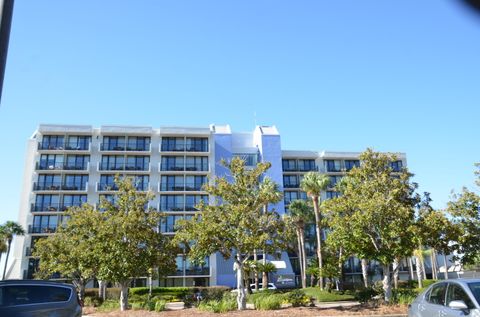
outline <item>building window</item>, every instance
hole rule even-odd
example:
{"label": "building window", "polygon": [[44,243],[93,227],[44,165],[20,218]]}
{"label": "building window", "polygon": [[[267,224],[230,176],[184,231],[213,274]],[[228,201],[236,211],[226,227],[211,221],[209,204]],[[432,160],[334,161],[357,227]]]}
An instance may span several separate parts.
{"label": "building window", "polygon": [[325,167],[327,172],[341,172],[341,161],[339,160],[325,160]]}
{"label": "building window", "polygon": [[329,176],[330,182],[329,187],[331,188],[335,187],[338,182],[340,182],[343,177],[344,176]]}
{"label": "building window", "polygon": [[245,165],[248,166],[256,166],[258,162],[258,154],[244,153],[235,153],[231,156],[239,158],[245,161]]}
{"label": "building window", "polygon": [[184,196],[182,195],[161,195],[160,198],[160,210],[163,211],[183,211],[184,209]]}
{"label": "building window", "polygon": [[87,202],[87,195],[64,195],[63,198],[63,208],[61,209],[66,209],[70,207],[78,207]]}
{"label": "building window", "polygon": [[65,169],[68,170],[86,170],[87,168],[90,157],[87,155],[68,155],[66,159]]}
{"label": "building window", "polygon": [[298,177],[295,175],[284,175],[283,178],[284,188],[299,188],[299,184]]}
{"label": "building window", "polygon": [[396,160],[398,161],[391,162],[390,164],[393,171],[394,172],[400,172],[402,170],[403,164],[401,160]]}
{"label": "building window", "polygon": [[193,157],[187,157],[186,160],[186,168],[184,168],[188,171],[208,171],[208,157],[195,156]]}
{"label": "building window", "polygon": [[162,137],[162,141],[161,150],[164,151],[185,151],[185,139],[182,137]]}
{"label": "building window", "polygon": [[122,155],[102,155],[101,163],[100,166],[100,170],[124,170],[125,166],[125,157]]}
{"label": "building window", "polygon": [[160,232],[163,233],[174,233],[176,230],[175,225],[177,221],[183,219],[183,215],[168,215],[163,217],[162,217],[160,221]]}
{"label": "building window", "polygon": [[287,171],[285,172],[292,171],[296,171],[297,169],[296,164],[296,160],[292,159],[283,159],[282,161],[282,165],[283,171]]}
{"label": "building window", "polygon": [[208,138],[186,138],[186,151],[191,152],[208,152]]}
{"label": "building window", "polygon": [[184,157],[182,156],[162,156],[161,165],[161,170],[164,171],[183,171],[184,169]]}
{"label": "building window", "polygon": [[206,204],[208,204],[208,195],[186,195],[185,200],[185,210],[188,211],[197,211],[199,210],[195,207],[202,201]]}
{"label": "building window", "polygon": [[209,265],[209,259],[207,256],[202,264],[198,263],[192,263],[190,259],[187,258],[185,262],[185,275],[208,275],[210,274]]}
{"label": "building window", "polygon": [[201,191],[204,184],[206,184],[207,180],[207,176],[186,176],[185,179],[185,190],[188,191]]}
{"label": "building window", "polygon": [[56,231],[58,223],[59,217],[58,215],[48,215],[42,216],[44,215],[40,216],[34,216],[33,223],[33,224],[29,229],[29,233],[53,233]]}
{"label": "building window", "polygon": [[89,150],[90,138],[90,136],[68,136],[66,147],[67,150]]}
{"label": "building window", "polygon": [[64,148],[64,136],[62,135],[46,135],[42,137],[42,142],[40,148],[40,149],[57,150],[63,150]]}
{"label": "building window", "polygon": [[38,175],[37,183],[34,184],[34,189],[37,190],[60,190],[62,185],[61,179],[61,175],[43,174],[39,174],[41,175]]}
{"label": "building window", "polygon": [[150,149],[150,137],[128,137],[126,149],[128,151],[149,151]]}
{"label": "building window", "polygon": [[149,168],[150,157],[148,156],[127,156],[126,164],[125,169],[128,170],[147,171]]}
{"label": "building window", "polygon": [[183,191],[185,190],[184,181],[184,176],[177,176],[165,175],[161,177],[161,186],[160,190],[163,191]]}
{"label": "building window", "polygon": [[299,160],[298,161],[298,170],[301,171],[316,171],[317,169],[315,164],[315,160],[311,159],[301,159]]}
{"label": "building window", "polygon": [[62,186],[64,190],[86,190],[86,188],[88,180],[88,175],[65,175],[65,181],[63,186]]}
{"label": "building window", "polygon": [[330,199],[340,197],[340,193],[335,191],[327,191],[326,194],[327,199]]}
{"label": "building window", "polygon": [[356,168],[360,167],[360,161],[358,160],[345,160],[345,167],[346,171],[349,171],[355,167]]}
{"label": "building window", "polygon": [[36,196],[35,204],[32,211],[59,211],[60,207],[59,205],[60,197],[59,195],[45,195],[41,194]]}
{"label": "building window", "polygon": [[104,136],[103,139],[103,143],[101,147],[102,150],[107,151],[124,151],[126,147],[125,137],[123,136]]}
{"label": "building window", "polygon": [[133,180],[136,190],[141,191],[148,191],[149,189],[149,176],[147,175],[135,175]]}
{"label": "building window", "polygon": [[40,157],[40,161],[38,167],[38,169],[43,170],[52,170],[56,169],[60,170],[64,168],[64,156],[62,155],[48,154],[42,154]]}
{"label": "building window", "polygon": [[100,191],[103,191],[118,190],[118,187],[115,182],[115,175],[101,175],[100,180],[100,181],[98,184],[98,188],[96,188]]}
{"label": "building window", "polygon": [[300,199],[299,198],[299,193],[295,191],[288,191],[284,192],[284,203],[286,204],[290,204],[292,201]]}

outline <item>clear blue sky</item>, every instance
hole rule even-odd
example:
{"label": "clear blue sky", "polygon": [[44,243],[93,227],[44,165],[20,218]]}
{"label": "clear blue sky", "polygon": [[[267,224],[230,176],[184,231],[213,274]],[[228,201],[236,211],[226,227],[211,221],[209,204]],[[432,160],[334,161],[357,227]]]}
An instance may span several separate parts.
{"label": "clear blue sky", "polygon": [[0,194],[1,201],[0,222],[17,219],[26,141],[39,123],[144,125],[158,127],[162,125],[201,125],[229,123],[235,131],[248,131],[254,128],[254,112],[258,124],[275,124],[281,131],[283,148],[352,151],[373,147],[379,151],[406,151],[409,165],[422,191],[431,191],[435,207],[441,208],[449,198],[450,190],[473,185],[473,163],[480,161],[479,133],[480,101],[480,17],[469,12],[453,0],[352,1],[205,1],[117,1],[17,1],[15,6],[3,97],[0,109],[0,136],[3,149],[0,158]]}

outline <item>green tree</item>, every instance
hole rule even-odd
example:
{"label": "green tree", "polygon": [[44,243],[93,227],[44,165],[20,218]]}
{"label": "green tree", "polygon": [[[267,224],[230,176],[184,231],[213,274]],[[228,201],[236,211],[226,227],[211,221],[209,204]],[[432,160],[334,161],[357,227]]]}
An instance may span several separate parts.
{"label": "green tree", "polygon": [[[307,172],[301,182],[300,186],[302,190],[306,192],[309,197],[311,197],[313,203],[315,218],[316,229],[317,249],[317,255],[318,259],[319,271],[321,274],[323,265],[322,256],[322,216],[319,203],[320,199],[321,192],[325,190],[330,183],[330,179],[326,175],[315,172]],[[319,283],[321,289],[323,289],[323,279],[321,276]]]}
{"label": "green tree", "polygon": [[191,220],[180,221],[174,242],[185,244],[188,248],[188,256],[193,259],[200,260],[218,251],[225,259],[233,258],[237,277],[237,298],[238,310],[246,309],[246,301],[243,275],[245,264],[253,254],[255,250],[263,249],[267,252],[273,252],[283,247],[283,241],[284,223],[276,211],[261,211],[266,202],[260,190],[261,176],[270,168],[270,163],[259,163],[255,168],[250,169],[245,166],[245,161],[239,158],[233,158],[229,163],[222,161],[223,165],[229,169],[229,178],[221,177],[213,179],[213,184],[205,185],[204,189],[216,199],[215,203],[211,205],[205,205],[202,201],[198,207],[201,211]]}
{"label": "green tree", "polygon": [[[259,185],[259,191],[260,191],[259,195],[263,200],[263,212],[265,215],[268,211],[269,204],[273,204],[277,203],[283,199],[283,195],[279,188],[278,184],[276,183],[268,177],[264,177],[263,181]],[[265,281],[269,280],[266,272],[262,272],[262,278],[263,288],[267,288]],[[263,255],[262,260],[263,264],[266,264],[267,258],[267,253],[265,248],[263,248]],[[255,275],[255,289],[258,290],[258,272]],[[257,261],[256,252],[254,252],[254,261]]]}
{"label": "green tree", "polygon": [[3,232],[3,227],[0,226],[0,261],[1,263],[1,258],[3,254],[3,253],[7,252],[8,246],[7,248],[7,244],[4,233]]}
{"label": "green tree", "polygon": [[98,249],[99,245],[105,241],[101,240],[103,224],[106,218],[89,204],[85,204],[80,207],[71,207],[65,214],[68,220],[65,225],[58,227],[56,234],[50,236],[39,240],[35,245],[32,256],[40,258],[39,266],[39,270],[36,274],[36,278],[48,279],[54,274],[60,273],[64,278],[71,279],[77,288],[80,298],[84,300],[85,287],[86,283],[95,277],[101,264]]}
{"label": "green tree", "polygon": [[390,266],[396,258],[411,254],[415,248],[414,231],[415,208],[419,200],[418,196],[415,192],[417,186],[410,181],[411,175],[405,168],[395,174],[390,164],[398,159],[394,154],[380,153],[368,149],[360,155],[361,166],[348,172],[342,191],[342,196],[334,200],[329,207],[333,209],[335,201],[340,204],[338,211],[339,215],[345,205],[348,211],[343,218],[337,217],[339,228],[342,221],[345,227],[343,231],[349,230],[349,238],[343,233],[337,236],[344,239],[350,249],[362,253],[362,257],[380,262],[383,268],[383,287],[386,302],[390,302],[391,296]]}
{"label": "green tree", "polygon": [[167,238],[158,232],[158,229],[161,213],[145,209],[154,194],[137,191],[131,178],[120,179],[116,177],[116,183],[119,189],[115,196],[115,204],[102,199],[100,206],[105,218],[100,228],[101,232],[100,237],[103,243],[99,244],[96,251],[100,258],[100,265],[97,275],[98,279],[114,282],[120,284],[120,307],[122,311],[128,309],[128,287],[134,277],[149,276],[151,268],[157,267],[159,272],[169,272],[174,266],[174,252]]}
{"label": "green tree", "polygon": [[306,201],[302,200],[295,200],[290,203],[289,208],[288,208],[292,224],[295,229],[295,233],[297,241],[297,251],[299,262],[301,277],[302,288],[306,288],[306,266],[305,239],[305,227],[307,223],[312,223],[314,218],[313,211],[310,205]]}
{"label": "green tree", "polygon": [[270,273],[273,273],[277,271],[277,270],[276,266],[272,263],[271,262],[267,262],[261,261],[263,262],[258,261],[257,264],[257,268],[259,272],[262,272],[262,288],[264,289],[268,289],[268,277]]}
{"label": "green tree", "polygon": [[2,279],[5,279],[9,255],[11,248],[11,246],[14,236],[22,236],[26,233],[22,226],[17,223],[13,221],[7,221],[6,223],[2,225],[0,231],[4,237],[4,240],[5,238],[7,244],[6,257],[4,266],[3,275]]}

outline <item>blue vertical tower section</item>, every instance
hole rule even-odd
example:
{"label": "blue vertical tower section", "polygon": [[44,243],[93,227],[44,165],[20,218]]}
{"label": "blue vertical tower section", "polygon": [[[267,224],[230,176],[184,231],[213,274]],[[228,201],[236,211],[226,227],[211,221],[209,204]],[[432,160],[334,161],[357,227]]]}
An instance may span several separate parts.
{"label": "blue vertical tower section", "polygon": [[[232,136],[229,125],[220,129],[217,128],[213,135],[215,151],[215,177],[229,177],[227,168],[221,165],[221,160],[230,160],[232,157]],[[235,274],[233,270],[234,261],[231,259],[225,260],[218,252],[216,255],[216,275],[216,284],[234,287],[236,283]]]}
{"label": "blue vertical tower section", "polygon": [[[279,187],[279,191],[284,192],[283,183],[282,158],[281,141],[280,136],[277,130],[274,126],[265,127],[257,126],[254,132],[254,142],[260,153],[260,158],[262,162],[271,162],[271,168],[266,172],[266,176],[273,180]],[[283,198],[281,201],[273,206],[275,211],[282,215],[285,213],[285,206]]]}

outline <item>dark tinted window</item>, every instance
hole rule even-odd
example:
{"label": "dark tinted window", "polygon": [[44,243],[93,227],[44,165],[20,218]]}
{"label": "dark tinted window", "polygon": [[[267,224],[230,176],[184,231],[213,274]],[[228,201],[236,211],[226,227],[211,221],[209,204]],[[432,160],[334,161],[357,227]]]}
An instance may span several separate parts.
{"label": "dark tinted window", "polygon": [[468,285],[475,298],[478,304],[479,302],[480,304],[480,283],[478,282],[474,282],[476,283],[469,283]]}
{"label": "dark tinted window", "polygon": [[38,303],[59,302],[68,301],[71,295],[71,290],[67,288],[51,286],[29,285],[13,285],[9,286],[4,286],[0,288],[0,306],[9,306],[31,304]]}
{"label": "dark tinted window", "polygon": [[471,309],[475,308],[475,307],[473,303],[468,294],[466,294],[466,293],[461,286],[453,283],[450,283],[448,287],[446,305],[448,306],[451,301],[455,301],[460,300],[464,302],[470,310]]}
{"label": "dark tinted window", "polygon": [[428,301],[433,304],[444,305],[445,303],[446,284],[445,283],[441,283],[433,286],[430,292],[430,295]]}

